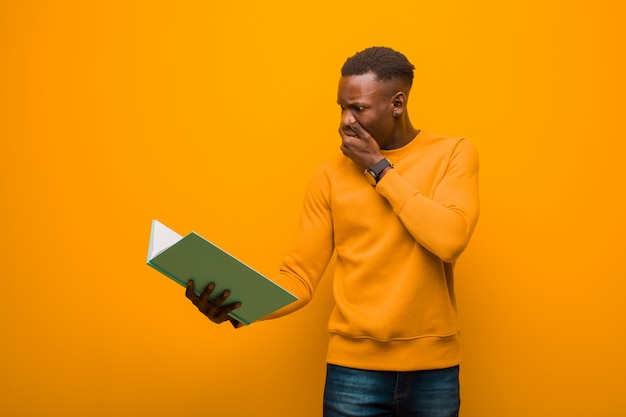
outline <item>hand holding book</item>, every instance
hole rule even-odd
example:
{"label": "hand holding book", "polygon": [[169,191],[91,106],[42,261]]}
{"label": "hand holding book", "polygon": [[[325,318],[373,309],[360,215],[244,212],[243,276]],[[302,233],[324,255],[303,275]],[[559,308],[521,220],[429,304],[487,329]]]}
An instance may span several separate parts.
{"label": "hand holding book", "polygon": [[236,320],[231,318],[229,314],[234,310],[241,306],[241,302],[236,302],[224,305],[224,304],[230,295],[230,290],[224,290],[221,295],[212,302],[210,301],[210,297],[215,289],[215,283],[209,283],[199,296],[195,292],[195,285],[193,280],[189,280],[186,289],[186,297],[197,307],[199,311],[216,324],[220,324],[225,321],[230,321],[236,327],[240,327],[240,323]]}
{"label": "hand holding book", "polygon": [[237,327],[250,324],[296,300],[297,297],[196,233],[192,232],[183,237],[154,219],[152,226],[147,262],[152,267],[186,288],[186,296],[206,316],[214,322],[220,323],[229,319]]}

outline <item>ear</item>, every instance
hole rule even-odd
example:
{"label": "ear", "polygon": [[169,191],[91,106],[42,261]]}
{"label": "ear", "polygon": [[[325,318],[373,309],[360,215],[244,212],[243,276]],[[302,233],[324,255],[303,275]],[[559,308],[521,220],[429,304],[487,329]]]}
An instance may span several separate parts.
{"label": "ear", "polygon": [[404,92],[400,91],[401,92],[398,92],[392,97],[393,115],[394,118],[399,118],[405,110],[406,108],[406,96]]}

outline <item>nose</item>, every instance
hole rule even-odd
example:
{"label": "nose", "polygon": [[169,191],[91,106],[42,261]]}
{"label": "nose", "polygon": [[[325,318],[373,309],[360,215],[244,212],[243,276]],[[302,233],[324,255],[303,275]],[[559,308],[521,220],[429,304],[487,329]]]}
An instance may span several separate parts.
{"label": "nose", "polygon": [[343,109],[341,115],[341,126],[344,127],[349,127],[356,122],[356,120],[352,112],[348,109]]}

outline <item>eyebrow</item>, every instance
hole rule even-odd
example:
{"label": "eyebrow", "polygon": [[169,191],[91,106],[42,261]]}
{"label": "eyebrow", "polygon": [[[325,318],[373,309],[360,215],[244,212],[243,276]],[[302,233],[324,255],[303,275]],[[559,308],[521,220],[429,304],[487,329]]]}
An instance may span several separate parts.
{"label": "eyebrow", "polygon": [[[367,107],[369,106],[365,103],[361,102],[356,101],[358,102],[354,102],[346,103],[346,107],[352,107],[356,106],[361,107]],[[336,103],[341,106],[343,105],[338,99]]]}

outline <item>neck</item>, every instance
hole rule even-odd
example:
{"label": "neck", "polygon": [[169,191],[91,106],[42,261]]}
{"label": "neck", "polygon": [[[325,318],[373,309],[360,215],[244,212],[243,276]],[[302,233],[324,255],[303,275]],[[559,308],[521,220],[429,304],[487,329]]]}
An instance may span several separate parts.
{"label": "neck", "polygon": [[393,139],[383,149],[388,150],[397,149],[403,147],[412,141],[416,137],[419,132],[419,129],[414,128],[412,124],[407,115],[399,119],[396,127],[394,132]]}

